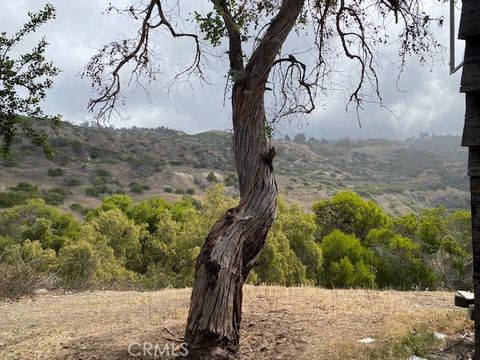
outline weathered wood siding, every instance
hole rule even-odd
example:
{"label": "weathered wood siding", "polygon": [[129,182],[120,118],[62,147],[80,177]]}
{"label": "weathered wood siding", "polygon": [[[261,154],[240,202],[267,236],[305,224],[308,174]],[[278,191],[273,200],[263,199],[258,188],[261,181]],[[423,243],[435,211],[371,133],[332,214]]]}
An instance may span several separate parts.
{"label": "weathered wood siding", "polygon": [[466,92],[466,100],[465,123],[463,133],[462,146],[480,146],[480,92]]}
{"label": "weathered wood siding", "polygon": [[475,322],[475,347],[476,359],[480,359],[480,0],[463,0],[462,13],[460,24],[459,35],[460,39],[466,40],[465,58],[461,82],[461,91],[466,93],[466,100],[465,123],[463,135],[462,145],[469,147],[469,171],[471,190],[472,229],[473,231],[472,247],[473,255],[473,280],[475,299],[475,310],[473,314],[473,319]]}
{"label": "weathered wood siding", "polygon": [[[461,82],[461,92],[473,92],[480,91],[480,65],[479,67],[480,59],[480,38],[476,38],[472,39],[467,39],[466,44],[464,64]],[[480,29],[480,21],[476,26]]]}
{"label": "weathered wood siding", "polygon": [[463,0],[462,9],[462,15],[460,23],[459,32],[459,38],[464,40],[475,37],[480,37],[480,0]]}

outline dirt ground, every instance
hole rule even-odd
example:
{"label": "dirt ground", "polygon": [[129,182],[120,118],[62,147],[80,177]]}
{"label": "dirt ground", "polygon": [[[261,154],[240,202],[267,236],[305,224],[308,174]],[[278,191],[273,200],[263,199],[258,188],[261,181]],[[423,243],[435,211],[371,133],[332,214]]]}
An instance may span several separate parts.
{"label": "dirt ground", "polygon": [[[363,290],[330,290],[314,288],[255,287],[246,285],[245,289],[241,347],[238,359],[370,359],[367,349],[380,346],[391,339],[400,338],[420,327],[425,327],[449,336],[440,345],[439,353],[431,355],[431,359],[467,359],[472,339],[472,327],[465,310],[453,307],[453,292],[406,292]],[[160,346],[165,354],[176,346],[179,351],[189,303],[190,289],[168,289],[155,292],[125,292],[99,291],[68,294],[48,294],[13,302],[0,303],[0,360],[21,359],[57,359],[94,360],[148,359],[154,357],[140,355],[146,343]],[[370,344],[362,344],[357,341],[369,337],[376,340]]]}

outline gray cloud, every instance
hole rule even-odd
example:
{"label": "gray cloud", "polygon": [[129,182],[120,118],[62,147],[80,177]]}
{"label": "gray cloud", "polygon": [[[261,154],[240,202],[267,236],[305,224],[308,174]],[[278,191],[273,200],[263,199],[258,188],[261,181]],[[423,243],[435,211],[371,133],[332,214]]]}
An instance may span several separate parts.
{"label": "gray cloud", "polygon": [[[449,77],[447,64],[430,68],[418,65],[416,59],[411,59],[398,85],[405,93],[396,90],[396,67],[386,60],[379,74],[384,101],[395,115],[375,104],[367,105],[359,115],[363,127],[359,127],[355,111],[345,112],[345,98],[341,94],[335,98],[319,97],[316,111],[304,121],[278,124],[278,131],[282,134],[301,132],[320,138],[367,138],[371,137],[402,138],[416,135],[420,132],[427,131],[443,134],[460,134],[463,125],[464,97],[458,92],[460,79],[459,74]],[[135,30],[134,26],[124,19],[111,15],[102,15],[108,4],[108,0],[81,0],[73,1],[51,0],[57,9],[57,19],[40,29],[34,38],[45,35],[50,43],[48,55],[63,71],[57,79],[44,107],[46,111],[53,114],[60,113],[67,120],[77,123],[91,119],[85,108],[91,95],[88,81],[80,78],[78,74],[93,54],[105,43],[131,35]],[[122,109],[126,118],[113,121],[114,126],[138,126],[155,127],[163,125],[193,133],[215,129],[231,129],[229,99],[223,107],[226,66],[222,62],[212,58],[210,76],[213,86],[207,85],[202,86],[194,80],[189,84],[179,84],[169,95],[165,90],[166,80],[148,85],[149,97],[142,91],[127,90],[127,105]],[[43,3],[36,0],[19,0],[5,2],[0,18],[1,30],[11,33],[22,25],[26,18],[27,11],[37,10]],[[161,60],[165,73],[164,79],[169,79],[172,71],[181,59],[188,59],[191,54],[191,44],[185,42],[177,43],[160,39],[163,52]],[[448,25],[437,32],[441,42],[447,44]],[[448,8],[431,5],[436,14],[446,16]],[[385,49],[385,58],[394,61],[396,53],[391,49]],[[295,47],[300,40],[289,38],[289,46]],[[189,7],[193,1],[184,1]],[[201,6],[209,6],[205,0]],[[341,66],[351,66],[346,62]]]}

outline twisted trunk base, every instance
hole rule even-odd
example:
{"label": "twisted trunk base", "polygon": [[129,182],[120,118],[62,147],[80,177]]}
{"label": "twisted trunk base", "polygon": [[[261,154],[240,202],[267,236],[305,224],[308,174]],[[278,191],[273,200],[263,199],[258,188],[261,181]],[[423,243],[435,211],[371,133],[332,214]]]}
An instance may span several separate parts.
{"label": "twisted trunk base", "polygon": [[197,261],[195,283],[192,294],[190,311],[186,333],[185,340],[188,345],[190,359],[227,359],[238,350],[239,345],[242,304],[242,288],[250,270],[264,245],[266,234],[273,220],[273,213],[275,205],[275,195],[272,195],[266,210],[271,213],[259,219],[249,215],[247,210],[243,205],[228,211],[215,225],[208,236],[202,251]]}

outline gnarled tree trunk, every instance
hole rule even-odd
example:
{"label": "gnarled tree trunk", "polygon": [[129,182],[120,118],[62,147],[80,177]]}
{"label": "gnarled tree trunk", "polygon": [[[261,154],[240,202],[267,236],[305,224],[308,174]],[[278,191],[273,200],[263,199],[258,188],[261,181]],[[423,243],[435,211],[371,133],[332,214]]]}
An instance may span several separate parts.
{"label": "gnarled tree trunk", "polygon": [[[238,108],[234,111],[242,113],[242,119],[234,131],[235,152],[240,184],[241,199],[238,207],[228,210],[216,223],[208,235],[206,241],[197,261],[195,279],[185,340],[194,359],[203,359],[226,358],[228,354],[237,350],[239,343],[239,330],[241,318],[242,294],[242,286],[260,251],[264,244],[267,233],[273,221],[277,194],[275,181],[269,166],[262,155],[269,152],[268,144],[261,127],[264,123],[262,94],[256,93],[259,97],[254,103],[233,101]],[[240,99],[244,96],[236,94],[241,91],[238,87],[234,92]],[[250,105],[248,110],[244,108],[247,103]]]}
{"label": "gnarled tree trunk", "polygon": [[[189,358],[198,360],[226,359],[238,350],[242,305],[242,286],[263,248],[267,234],[274,219],[277,191],[272,165],[275,149],[269,145],[269,140],[265,133],[266,122],[264,104],[265,85],[276,57],[293,26],[303,6],[304,0],[284,0],[277,15],[272,21],[265,35],[251,57],[245,69],[243,68],[240,38],[237,29],[233,26],[229,26],[229,15],[226,8],[221,9],[227,27],[229,31],[231,71],[239,76],[233,87],[232,100],[234,135],[234,149],[236,165],[240,188],[240,203],[236,208],[228,210],[215,224],[207,236],[206,241],[197,260],[195,277],[185,337],[189,352]],[[214,1],[216,6],[221,7],[223,3]]]}

